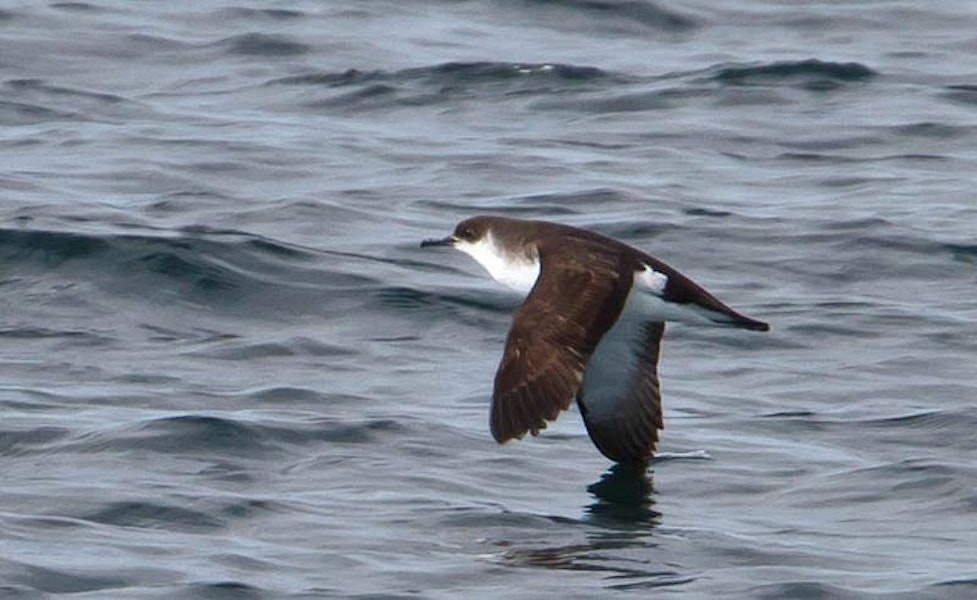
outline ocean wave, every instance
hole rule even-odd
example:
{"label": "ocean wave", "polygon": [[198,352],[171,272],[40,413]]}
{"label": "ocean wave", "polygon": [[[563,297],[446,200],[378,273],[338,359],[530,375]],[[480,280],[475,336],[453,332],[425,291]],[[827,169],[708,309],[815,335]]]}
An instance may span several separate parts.
{"label": "ocean wave", "polygon": [[208,474],[218,479],[249,477],[245,466],[251,461],[287,456],[304,456],[312,446],[394,444],[396,438],[402,438],[411,432],[412,427],[391,418],[366,418],[350,419],[304,415],[292,416],[288,419],[250,420],[212,414],[185,413],[164,416],[92,431],[83,431],[58,427],[39,427],[32,430],[0,430],[0,456],[19,457],[32,455],[141,454],[145,453],[172,456],[209,456],[215,461],[215,468]]}
{"label": "ocean wave", "polygon": [[0,123],[8,125],[25,125],[46,122],[71,121],[112,121],[150,115],[151,110],[147,105],[118,94],[108,93],[64,85],[57,85],[40,78],[16,78],[4,81],[2,87],[4,99],[0,104]]}
{"label": "ocean wave", "polygon": [[306,13],[300,10],[273,8],[256,8],[241,6],[234,6],[219,10],[220,14],[242,19],[257,20],[285,21],[307,17]]}
{"label": "ocean wave", "polygon": [[49,274],[57,271],[63,276],[81,277],[111,291],[137,297],[167,297],[163,290],[207,302],[233,301],[270,294],[283,301],[305,302],[326,290],[341,294],[377,285],[373,278],[360,273],[355,264],[372,260],[369,256],[342,255],[346,270],[331,268],[328,262],[329,252],[298,247],[247,233],[191,228],[176,232],[162,232],[157,235],[108,233],[103,234],[48,230],[0,229],[0,256],[4,261],[6,274]]}
{"label": "ocean wave", "polygon": [[836,89],[846,84],[866,82],[879,77],[879,72],[857,62],[840,63],[815,59],[808,59],[799,61],[785,61],[754,65],[736,65],[719,68],[710,78],[715,82],[731,85],[784,85],[812,90],[825,91]]}
{"label": "ocean wave", "polygon": [[[308,107],[347,109],[356,111],[456,103],[463,100],[483,101],[490,99],[528,101],[531,108],[546,110],[575,110],[598,113],[661,110],[699,99],[711,99],[728,104],[765,104],[791,102],[769,88],[787,87],[827,91],[851,84],[871,81],[878,76],[878,72],[858,63],[838,63],[812,59],[752,65],[726,65],[703,71],[678,72],[656,77],[619,73],[591,66],[555,63],[455,62],[391,71],[348,69],[341,71],[314,72],[270,79],[265,86],[310,86],[322,89],[323,96],[307,102]],[[742,90],[732,97],[733,89],[765,87],[746,96]]]}
{"label": "ocean wave", "polygon": [[957,84],[946,86],[943,90],[942,97],[953,102],[971,106],[977,105],[977,85],[969,84]]}
{"label": "ocean wave", "polygon": [[283,57],[303,55],[310,51],[310,47],[287,36],[277,34],[247,33],[229,37],[216,42],[214,46],[225,49],[228,54],[237,56],[260,57]]}
{"label": "ocean wave", "polygon": [[92,522],[123,527],[152,528],[181,531],[199,532],[223,528],[227,525],[226,521],[208,512],[154,502],[133,500],[112,502],[92,512],[81,514],[78,518]]}
{"label": "ocean wave", "polygon": [[135,580],[146,581],[145,571],[137,577],[130,573],[126,573],[127,569],[105,568],[99,573],[82,574],[69,567],[55,569],[31,564],[27,562],[0,559],[0,593],[13,598],[36,598],[38,594],[77,594],[89,592],[114,590],[130,586]]}
{"label": "ocean wave", "polygon": [[266,85],[312,86],[321,87],[326,91],[335,90],[336,94],[317,99],[307,103],[312,107],[348,108],[358,110],[405,106],[416,106],[456,102],[467,98],[482,100],[489,96],[510,97],[543,96],[587,89],[595,90],[614,82],[625,82],[630,78],[593,67],[554,63],[451,62],[390,72],[351,69],[335,72],[316,72],[271,79]]}
{"label": "ocean wave", "polygon": [[699,27],[699,22],[690,16],[667,9],[654,2],[643,0],[517,0],[520,12],[532,14],[549,26],[561,29],[585,28],[591,32],[602,29],[618,33],[638,33],[652,29],[668,33],[684,33]]}

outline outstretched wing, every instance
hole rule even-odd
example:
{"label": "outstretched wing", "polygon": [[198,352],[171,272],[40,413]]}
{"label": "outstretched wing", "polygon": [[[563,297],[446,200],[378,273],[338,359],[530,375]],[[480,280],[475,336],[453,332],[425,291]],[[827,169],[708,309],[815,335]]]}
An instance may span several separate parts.
{"label": "outstretched wing", "polygon": [[574,249],[575,262],[563,252],[556,261],[553,253],[561,251],[557,248],[540,248],[541,273],[533,289],[515,315],[509,332],[503,357],[496,375],[491,414],[491,432],[500,444],[529,432],[535,435],[567,408],[577,395],[587,363],[604,334],[612,327],[620,314],[633,281],[634,269],[622,263],[619,256],[577,239]]}
{"label": "outstretched wing", "polygon": [[616,325],[604,336],[589,363],[577,399],[588,433],[595,444],[604,455],[617,462],[635,462],[644,461],[651,457],[656,449],[663,423],[658,367],[664,322],[642,322],[640,314],[629,306]]}

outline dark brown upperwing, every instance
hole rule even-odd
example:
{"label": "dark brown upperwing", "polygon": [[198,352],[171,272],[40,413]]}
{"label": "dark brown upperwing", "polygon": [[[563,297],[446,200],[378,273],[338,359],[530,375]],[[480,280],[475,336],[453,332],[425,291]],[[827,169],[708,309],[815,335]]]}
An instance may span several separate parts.
{"label": "dark brown upperwing", "polygon": [[503,357],[496,375],[490,421],[492,434],[499,443],[524,436],[527,431],[535,435],[569,406],[577,394],[586,364],[601,338],[618,318],[633,280],[634,265],[625,263],[621,255],[610,252],[587,240],[579,239],[563,242],[573,244],[573,252],[561,252],[561,245],[554,242],[540,247],[541,274],[529,296],[515,314],[508,336]]}

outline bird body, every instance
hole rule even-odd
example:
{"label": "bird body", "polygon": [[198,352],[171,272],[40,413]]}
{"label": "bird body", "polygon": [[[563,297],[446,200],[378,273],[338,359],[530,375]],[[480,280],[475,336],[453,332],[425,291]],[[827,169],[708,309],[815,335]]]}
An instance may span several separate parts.
{"label": "bird body", "polygon": [[694,282],[660,260],[620,242],[589,231],[555,223],[481,215],[461,222],[450,237],[422,242],[422,246],[451,246],[475,258],[495,280],[526,296],[513,319],[495,381],[490,424],[494,438],[501,443],[530,434],[536,435],[576,398],[591,439],[604,455],[617,462],[645,461],[655,452],[663,424],[657,364],[666,320],[767,331],[768,325],[734,311]]}

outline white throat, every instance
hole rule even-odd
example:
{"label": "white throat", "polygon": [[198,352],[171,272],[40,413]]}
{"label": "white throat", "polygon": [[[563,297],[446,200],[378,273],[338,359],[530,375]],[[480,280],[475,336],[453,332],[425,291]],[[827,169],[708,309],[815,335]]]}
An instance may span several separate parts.
{"label": "white throat", "polygon": [[540,264],[537,256],[534,260],[520,255],[507,253],[504,248],[499,246],[489,230],[480,240],[473,243],[462,240],[455,243],[455,248],[471,256],[489,272],[493,279],[514,290],[527,295],[535,284],[540,272]]}

